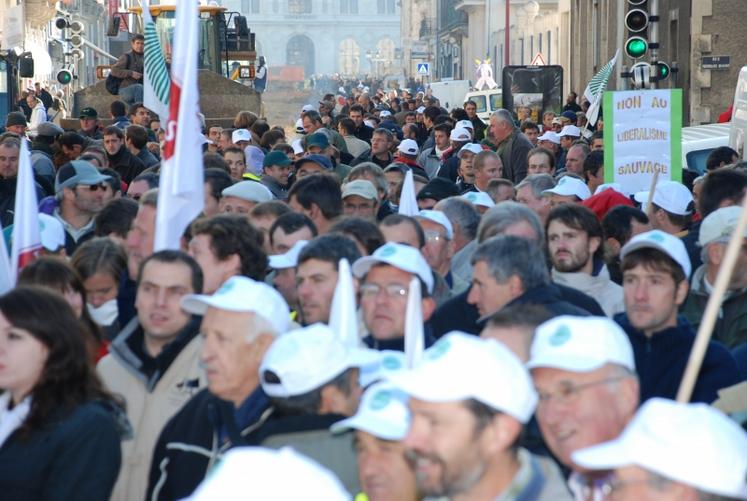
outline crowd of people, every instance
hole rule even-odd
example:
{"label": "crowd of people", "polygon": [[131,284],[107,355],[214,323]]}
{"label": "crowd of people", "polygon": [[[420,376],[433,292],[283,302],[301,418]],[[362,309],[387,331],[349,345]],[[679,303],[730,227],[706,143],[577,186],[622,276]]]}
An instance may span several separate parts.
{"label": "crowd of people", "polygon": [[[300,110],[296,124],[271,124],[249,111],[238,111],[230,129],[203,120],[204,210],[183,235],[181,249],[154,251],[163,123],[141,103],[112,102],[106,126],[95,108],[81,109],[79,130],[64,130],[52,121],[35,122],[21,110],[10,112],[0,142],[0,222],[10,249],[22,141],[29,140],[38,201],[42,252],[21,270],[16,287],[0,299],[0,497],[9,500],[149,500],[279,499],[461,500],[747,500],[747,436],[721,393],[747,380],[747,244],[742,247],[688,404],[674,402],[707,303],[738,219],[747,184],[747,171],[728,147],[713,150],[704,176],[657,182],[653,193],[628,194],[604,179],[603,121],[590,131],[572,93],[562,114],[546,111],[539,124],[501,109],[483,123],[472,100],[448,111],[426,92],[370,92],[362,86],[351,88],[342,103],[333,92]],[[354,305],[340,291],[352,282]],[[403,209],[414,198],[417,208]]]}

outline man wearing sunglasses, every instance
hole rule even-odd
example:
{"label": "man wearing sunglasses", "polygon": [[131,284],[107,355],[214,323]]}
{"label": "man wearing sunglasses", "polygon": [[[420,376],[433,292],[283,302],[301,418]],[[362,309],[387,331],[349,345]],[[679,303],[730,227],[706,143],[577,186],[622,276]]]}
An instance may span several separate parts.
{"label": "man wearing sunglasses", "polygon": [[109,180],[110,176],[103,175],[89,162],[82,160],[75,160],[64,165],[58,170],[55,185],[55,196],[59,203],[59,207],[55,209],[53,216],[61,222],[65,230],[66,236],[65,248],[68,255],[72,255],[78,245],[93,237],[93,217],[103,208],[105,191],[103,183]]}

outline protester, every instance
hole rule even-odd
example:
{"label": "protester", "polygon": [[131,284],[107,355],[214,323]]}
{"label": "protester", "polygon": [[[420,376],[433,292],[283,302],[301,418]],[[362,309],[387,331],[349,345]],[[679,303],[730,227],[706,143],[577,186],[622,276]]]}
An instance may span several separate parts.
{"label": "protester", "polygon": [[108,501],[120,467],[120,441],[126,426],[119,404],[104,388],[94,372],[86,354],[84,327],[70,307],[60,295],[35,287],[20,287],[0,297],[0,389],[0,422],[3,426],[0,436],[0,483],[3,487],[3,498],[12,501],[45,500],[51,498]]}

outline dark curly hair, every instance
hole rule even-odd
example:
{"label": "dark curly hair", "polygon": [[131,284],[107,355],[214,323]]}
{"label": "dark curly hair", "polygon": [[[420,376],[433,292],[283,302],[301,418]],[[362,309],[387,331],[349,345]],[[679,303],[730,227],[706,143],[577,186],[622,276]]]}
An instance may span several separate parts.
{"label": "dark curly hair", "polygon": [[92,400],[107,400],[121,406],[119,402],[105,390],[86,352],[85,337],[83,333],[86,329],[64,298],[48,289],[36,286],[21,286],[0,297],[0,312],[13,327],[27,331],[47,348],[48,354],[40,377],[31,390],[32,399],[29,414],[19,431],[23,438],[49,424],[51,418],[58,412],[71,412],[76,406]]}
{"label": "dark curly hair", "polygon": [[262,232],[252,225],[245,216],[226,214],[220,214],[211,217],[199,219],[193,223],[191,229],[192,235],[205,234],[210,236],[211,240],[210,247],[217,259],[224,260],[235,253],[239,256],[241,263],[241,274],[258,281],[264,280],[268,265],[268,259],[263,247],[264,238]]}

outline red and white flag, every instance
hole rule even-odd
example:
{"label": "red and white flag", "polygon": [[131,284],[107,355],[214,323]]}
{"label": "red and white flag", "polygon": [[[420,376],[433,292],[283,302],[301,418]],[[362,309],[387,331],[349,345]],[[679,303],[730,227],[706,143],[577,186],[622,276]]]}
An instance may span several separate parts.
{"label": "red and white flag", "polygon": [[202,140],[199,117],[198,71],[199,31],[198,4],[195,0],[177,3],[169,105],[169,110],[158,195],[154,251],[180,248],[180,239],[188,226],[202,211],[204,206],[204,186]]}
{"label": "red and white flag", "polygon": [[11,282],[15,284],[19,271],[38,256],[42,248],[38,212],[38,202],[30,152],[24,138],[21,142],[18,171],[14,212],[14,221],[11,242]]}

